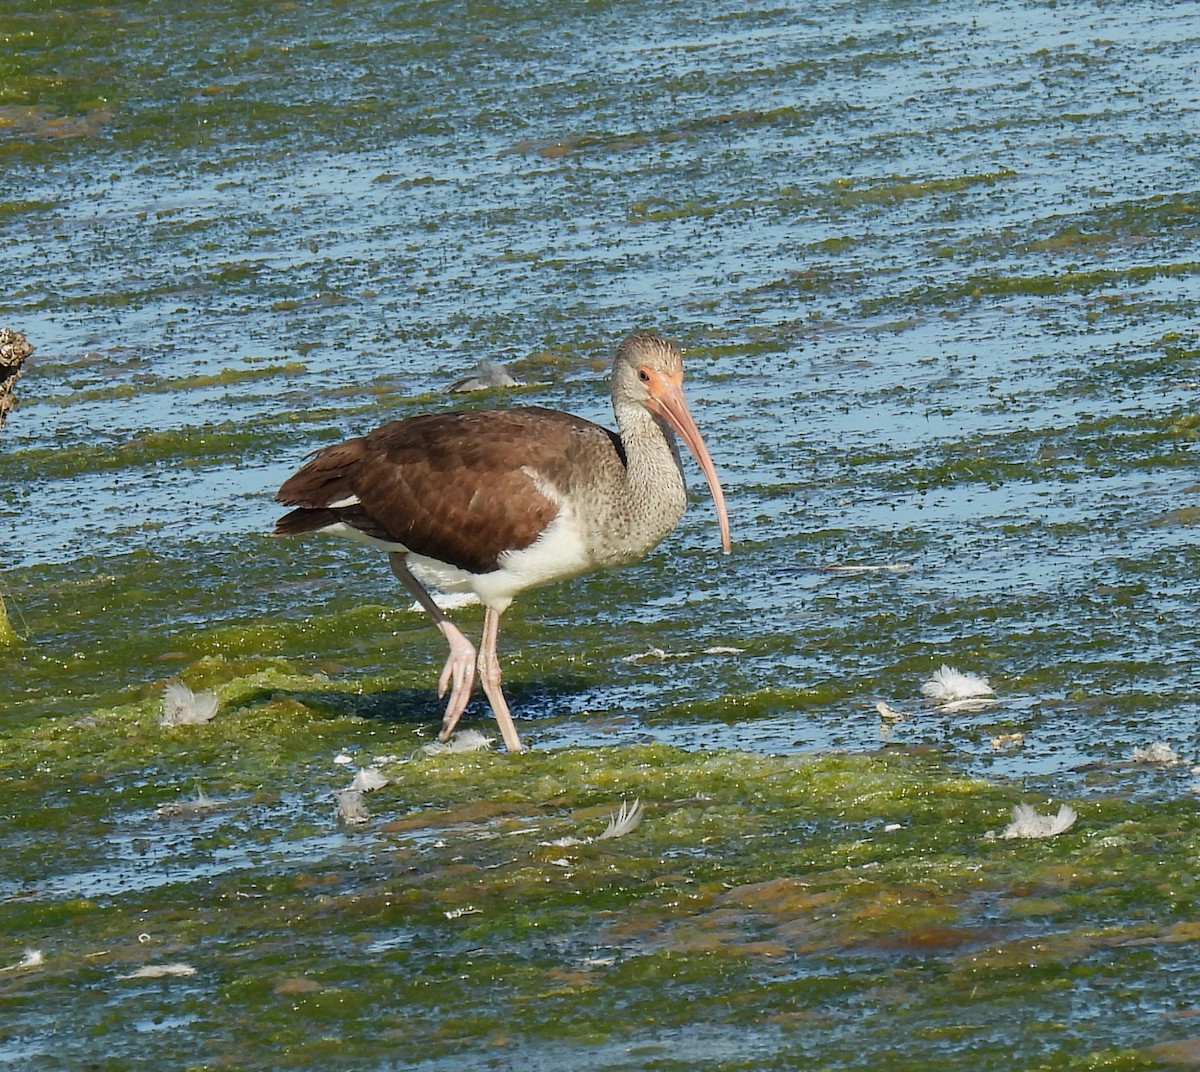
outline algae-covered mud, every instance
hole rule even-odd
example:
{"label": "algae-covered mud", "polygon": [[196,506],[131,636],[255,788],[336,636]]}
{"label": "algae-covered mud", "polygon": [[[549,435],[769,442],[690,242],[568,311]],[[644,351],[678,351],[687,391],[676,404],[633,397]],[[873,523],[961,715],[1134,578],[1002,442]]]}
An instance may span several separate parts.
{"label": "algae-covered mud", "polygon": [[[0,441],[0,596],[13,633],[0,648],[0,1064],[16,1068],[1143,1069],[1200,1064],[1200,950],[1197,643],[1200,231],[1200,4],[518,3],[29,3],[0,12],[0,319],[35,345]],[[547,404],[607,422],[606,367],[615,343],[633,327],[657,327],[687,347],[689,397],[728,492],[736,549],[725,559],[702,488],[677,532],[641,566],[523,595],[504,617],[505,683],[530,753],[431,754],[442,638],[408,607],[380,556],[331,542],[270,540],[274,489],[311,449],[392,418],[455,404],[442,390],[484,358],[506,363],[525,387],[483,393],[478,405]],[[208,724],[161,726],[163,686],[176,678],[220,703]],[[947,706],[921,689],[943,665],[989,679],[990,702]],[[1079,817],[1052,838],[1004,838],[1016,804]],[[336,822],[333,794],[370,766],[389,782],[364,794],[365,822]],[[612,812],[639,800],[641,825],[602,840]],[[494,733],[478,701],[468,725]],[[479,608],[453,615],[477,633]]]}

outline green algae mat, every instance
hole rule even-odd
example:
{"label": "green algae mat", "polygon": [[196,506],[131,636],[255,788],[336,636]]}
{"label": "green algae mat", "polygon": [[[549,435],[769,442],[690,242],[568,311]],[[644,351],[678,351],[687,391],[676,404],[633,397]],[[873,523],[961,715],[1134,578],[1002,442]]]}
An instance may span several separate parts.
{"label": "green algae mat", "polygon": [[[388,0],[26,0],[0,9],[0,319],[34,345],[0,441],[0,1068],[51,1070],[860,1070],[864,1072],[1165,1069],[1200,1066],[1200,702],[1198,698],[1200,357],[1199,6],[1128,0],[752,3],[727,0],[396,4]],[[552,405],[609,424],[606,371],[619,339],[652,326],[685,346],[689,399],[729,497],[735,553],[720,556],[711,505],[699,496],[674,534],[641,565],[524,594],[504,616],[505,686],[530,752],[433,752],[442,639],[402,596],[380,556],[329,540],[271,540],[274,490],[311,450],[395,418],[457,405]],[[522,386],[464,398],[444,391],[483,358],[505,363]],[[946,666],[992,691],[958,700],[926,688]],[[212,710],[210,722],[163,726],[164,711]],[[479,699],[467,727],[495,735]],[[449,612],[477,636],[479,607]]]}
{"label": "green algae mat", "polygon": [[[997,838],[1023,794],[1015,787],[957,774],[936,759],[897,748],[864,755],[782,756],[633,744],[500,754],[426,755],[418,732],[320,712],[328,682],[265,666],[221,684],[223,708],[209,725],[160,727],[160,702],[144,701],[77,720],[45,723],[6,743],[6,940],[44,953],[44,964],[10,967],[0,986],[7,1021],[34,1041],[70,1006],[72,1029],[29,1066],[82,1067],[99,1047],[116,1068],[144,1060],[181,1067],[449,1067],[468,1058],[486,1067],[721,1068],[856,1067],[863,1053],[890,1068],[1012,1067],[1014,1052],[1035,1068],[1153,1068],[1155,1051],[1111,1045],[1115,1029],[1134,1039],[1133,1019],[1188,1015],[1200,941],[1195,867],[1200,831],[1192,800],[1131,802],[1130,786],[1098,788],[1077,798],[1078,822],[1051,840]],[[372,817],[356,825],[335,824],[332,794],[358,765],[374,765],[390,782],[367,796]],[[620,800],[642,804],[642,823],[619,838],[599,838]]]}

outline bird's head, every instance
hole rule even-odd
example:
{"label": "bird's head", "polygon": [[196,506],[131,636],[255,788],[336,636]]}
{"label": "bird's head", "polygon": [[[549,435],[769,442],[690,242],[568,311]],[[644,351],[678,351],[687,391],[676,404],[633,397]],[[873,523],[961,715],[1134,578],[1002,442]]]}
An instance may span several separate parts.
{"label": "bird's head", "polygon": [[664,422],[678,434],[695,458],[707,481],[717,509],[723,549],[728,554],[731,549],[730,528],[722,489],[707,448],[687,405],[683,391],[683,367],[681,350],[672,342],[652,332],[635,332],[626,338],[618,348],[613,369],[613,397],[615,406],[622,401],[634,401]]}

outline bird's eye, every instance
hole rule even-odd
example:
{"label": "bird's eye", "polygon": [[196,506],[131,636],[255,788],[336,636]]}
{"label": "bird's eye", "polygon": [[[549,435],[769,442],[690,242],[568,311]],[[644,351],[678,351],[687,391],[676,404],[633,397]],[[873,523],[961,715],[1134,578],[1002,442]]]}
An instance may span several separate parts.
{"label": "bird's eye", "polygon": [[639,378],[642,382],[646,383],[650,382],[651,377],[649,373],[644,369],[639,369],[638,372]]}

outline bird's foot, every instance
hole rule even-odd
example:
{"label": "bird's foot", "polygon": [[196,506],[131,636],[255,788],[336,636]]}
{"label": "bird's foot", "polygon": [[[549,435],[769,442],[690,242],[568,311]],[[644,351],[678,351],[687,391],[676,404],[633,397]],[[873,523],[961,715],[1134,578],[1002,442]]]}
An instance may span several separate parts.
{"label": "bird's foot", "polygon": [[447,741],[454,731],[471,698],[473,690],[477,661],[476,649],[459,630],[448,622],[438,624],[450,645],[450,653],[439,677],[438,696],[443,698],[449,688],[450,694],[438,740],[443,742]]}

